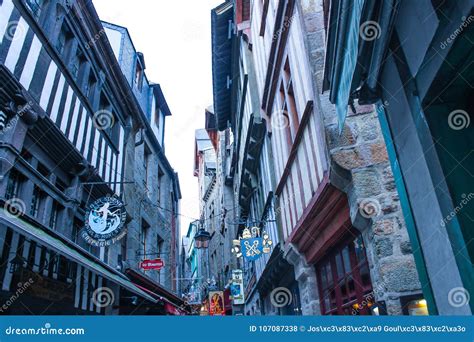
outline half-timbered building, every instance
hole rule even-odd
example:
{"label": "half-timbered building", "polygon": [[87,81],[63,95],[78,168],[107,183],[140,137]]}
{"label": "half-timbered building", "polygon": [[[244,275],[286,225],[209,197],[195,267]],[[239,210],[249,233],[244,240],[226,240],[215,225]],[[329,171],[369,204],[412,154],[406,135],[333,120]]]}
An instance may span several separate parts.
{"label": "half-timbered building", "polygon": [[[277,311],[281,314],[370,314],[407,314],[409,304],[421,304],[423,299],[406,228],[384,143],[373,107],[354,105],[352,114],[343,127],[338,126],[336,107],[328,100],[328,94],[321,93],[327,23],[324,16],[326,1],[295,1],[264,0],[226,2],[212,12],[213,33],[214,104],[220,130],[231,126],[235,136],[234,190],[239,206],[238,218],[245,221],[244,226],[255,220],[274,232],[283,261],[272,254],[269,261],[262,260],[261,274],[248,269],[247,278],[249,314]],[[291,299],[283,308],[271,301],[272,289],[285,287]],[[271,216],[263,216],[265,206],[273,202],[276,225],[272,229]],[[256,282],[260,293],[253,299],[251,290]],[[278,279],[284,273],[295,282]],[[233,15],[228,13],[233,5]]]}
{"label": "half-timbered building", "polygon": [[274,169],[276,180],[275,194],[281,214],[283,238],[285,242],[286,259],[295,266],[295,275],[300,287],[303,314],[405,314],[408,300],[422,299],[418,277],[410,249],[403,248],[409,241],[391,171],[381,133],[372,107],[354,106],[352,119],[343,127],[335,126],[335,108],[320,91],[324,64],[326,31],[324,16],[326,2],[321,1],[268,1],[253,2],[251,33],[263,111],[271,133]]}
{"label": "half-timbered building", "polygon": [[[0,4],[0,180],[0,266],[1,300],[11,302],[2,313],[17,314],[72,314],[153,313],[161,297],[133,284],[120,267],[126,254],[120,242],[105,246],[96,246],[86,243],[81,236],[84,225],[85,211],[91,202],[105,196],[114,196],[138,205],[134,198],[124,198],[125,187],[136,180],[126,178],[127,169],[133,168],[135,162],[136,132],[147,128],[151,130],[151,124],[124,76],[104,29],[90,1],[20,0],[2,0]],[[31,285],[18,301],[11,300],[21,286],[29,281]],[[173,172],[172,186],[176,203],[179,198],[179,189]],[[127,222],[131,220],[130,206],[127,206],[128,216]]]}
{"label": "half-timbered building", "polygon": [[[300,314],[299,290],[295,281],[293,267],[283,257],[283,239],[277,223],[278,214],[275,209],[273,158],[272,141],[267,133],[268,128],[261,107],[260,91],[251,40],[250,2],[245,1],[225,2],[212,11],[213,63],[214,102],[219,130],[231,129],[233,138],[231,146],[232,161],[226,175],[233,188],[235,199],[234,215],[236,219],[230,229],[233,239],[237,239],[245,227],[259,227],[262,232],[266,232],[275,246],[270,254],[265,255],[255,261],[240,260],[238,266],[243,269],[246,301],[245,309],[236,307],[234,311],[249,315],[262,314]],[[292,294],[292,299],[287,306],[280,308],[271,305],[270,294],[277,287],[288,287]]]}

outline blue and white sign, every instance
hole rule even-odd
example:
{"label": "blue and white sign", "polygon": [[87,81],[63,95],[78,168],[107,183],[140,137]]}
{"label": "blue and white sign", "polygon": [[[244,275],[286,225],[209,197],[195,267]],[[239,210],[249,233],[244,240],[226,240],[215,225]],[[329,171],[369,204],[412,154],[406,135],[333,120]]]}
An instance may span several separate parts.
{"label": "blue and white sign", "polygon": [[244,256],[247,260],[253,261],[258,259],[263,253],[263,239],[261,238],[250,238],[248,239],[242,239],[240,243],[241,243],[241,246],[242,252]]}
{"label": "blue and white sign", "polygon": [[260,234],[260,228],[256,227],[250,228],[252,229],[247,228],[243,231],[242,235],[238,240],[234,240],[232,251],[237,257],[243,257],[250,261],[254,261],[260,258],[264,254],[270,253],[272,244],[273,244],[267,233]]}
{"label": "blue and white sign", "polygon": [[235,305],[244,305],[245,303],[245,299],[244,288],[243,281],[244,283],[243,271],[239,269],[237,269],[232,271],[232,281],[230,287],[231,294],[234,306]]}

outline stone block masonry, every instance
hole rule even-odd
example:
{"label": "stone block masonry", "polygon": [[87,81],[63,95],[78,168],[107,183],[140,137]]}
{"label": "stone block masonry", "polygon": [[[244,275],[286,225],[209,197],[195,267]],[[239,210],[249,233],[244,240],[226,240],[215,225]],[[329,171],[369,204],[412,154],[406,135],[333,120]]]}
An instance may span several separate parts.
{"label": "stone block masonry", "polygon": [[[325,44],[324,10],[322,0],[303,0],[297,2],[295,15],[300,15],[304,34],[305,44],[312,74],[315,99],[315,108],[324,125],[327,154],[332,161],[351,173],[350,184],[341,190],[347,194],[353,226],[361,232],[367,254],[373,288],[376,301],[386,302],[387,313],[391,315],[402,314],[401,297],[421,293],[421,288],[395,184],[379,122],[374,106],[363,106],[355,105],[355,114],[348,108],[348,114],[342,132],[339,131],[334,105],[329,102],[329,92],[322,92],[322,78],[324,70]],[[287,255],[294,266],[302,295],[302,314],[319,314],[318,296],[316,291],[311,292],[315,298],[306,298],[305,291],[317,288],[317,278],[313,267],[309,267],[294,250]]]}

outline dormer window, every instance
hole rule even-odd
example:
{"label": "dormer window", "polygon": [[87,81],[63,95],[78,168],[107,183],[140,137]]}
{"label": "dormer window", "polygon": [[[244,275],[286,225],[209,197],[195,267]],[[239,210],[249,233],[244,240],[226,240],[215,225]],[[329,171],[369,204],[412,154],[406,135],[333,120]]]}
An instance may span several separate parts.
{"label": "dormer window", "polygon": [[136,64],[135,77],[135,84],[138,90],[141,91],[143,86],[143,69],[139,61],[138,60]]}
{"label": "dormer window", "polygon": [[155,109],[155,124],[157,129],[161,128],[160,127],[161,112],[158,107],[156,108]]}

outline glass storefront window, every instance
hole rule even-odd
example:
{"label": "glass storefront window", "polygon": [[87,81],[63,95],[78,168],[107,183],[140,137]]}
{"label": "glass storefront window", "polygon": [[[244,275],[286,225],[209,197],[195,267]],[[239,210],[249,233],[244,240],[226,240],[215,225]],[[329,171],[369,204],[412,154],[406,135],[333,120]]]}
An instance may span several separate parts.
{"label": "glass storefront window", "polygon": [[[318,277],[318,285],[321,298],[321,313],[327,315],[365,315],[370,314],[370,307],[374,301],[372,293],[372,287],[368,265],[363,242],[361,236],[350,236],[340,245],[335,248],[322,260],[316,265],[316,269]],[[331,279],[335,279],[334,283]]]}

